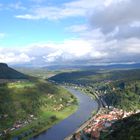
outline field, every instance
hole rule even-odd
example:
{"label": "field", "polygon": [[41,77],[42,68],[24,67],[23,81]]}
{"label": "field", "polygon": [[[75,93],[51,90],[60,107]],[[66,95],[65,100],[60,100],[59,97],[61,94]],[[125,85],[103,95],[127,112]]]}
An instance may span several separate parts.
{"label": "field", "polygon": [[18,136],[19,138],[26,139],[32,136],[36,135],[41,132],[52,126],[53,124],[57,123],[67,117],[71,114],[76,111],[77,107],[77,101],[73,95],[69,93],[63,88],[52,84],[43,80],[33,81],[16,82],[1,84],[0,87],[0,133],[6,132],[5,136],[1,137],[1,139],[9,139],[12,137]]}

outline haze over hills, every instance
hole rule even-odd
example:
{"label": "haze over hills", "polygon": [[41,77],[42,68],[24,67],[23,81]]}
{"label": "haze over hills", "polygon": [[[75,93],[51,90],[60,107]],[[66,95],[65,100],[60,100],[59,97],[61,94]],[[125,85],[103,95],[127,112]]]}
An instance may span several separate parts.
{"label": "haze over hills", "polygon": [[30,77],[17,71],[10,67],[5,63],[0,63],[0,79],[27,79]]}
{"label": "haze over hills", "polygon": [[135,69],[140,68],[140,63],[136,63],[132,64],[115,64],[101,65],[52,65],[43,67],[43,69],[54,70],[62,70],[66,69],[64,70],[71,69]]}

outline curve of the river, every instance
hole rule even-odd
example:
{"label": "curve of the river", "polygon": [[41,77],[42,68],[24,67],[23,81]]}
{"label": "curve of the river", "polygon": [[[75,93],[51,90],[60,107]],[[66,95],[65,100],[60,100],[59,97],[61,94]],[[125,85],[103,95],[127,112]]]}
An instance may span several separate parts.
{"label": "curve of the river", "polygon": [[98,107],[98,103],[89,96],[80,92],[80,91],[74,89],[69,87],[69,88],[66,89],[71,92],[78,100],[79,104],[79,106],[76,112],[67,118],[55,125],[51,127],[51,128],[35,137],[34,137],[29,140],[65,140],[63,139],[71,134],[87,120],[88,120],[90,116],[91,116],[93,111],[97,111]]}

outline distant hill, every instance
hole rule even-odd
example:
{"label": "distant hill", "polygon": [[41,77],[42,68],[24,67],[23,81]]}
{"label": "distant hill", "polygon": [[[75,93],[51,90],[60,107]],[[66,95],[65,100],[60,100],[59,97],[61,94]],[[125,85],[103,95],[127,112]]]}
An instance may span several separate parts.
{"label": "distant hill", "polygon": [[102,69],[136,69],[140,68],[140,63],[137,63],[133,64],[117,64],[103,65],[77,65],[79,64],[75,65],[52,65],[43,67],[44,69],[51,70],[62,70],[66,69],[64,70],[71,69],[77,69],[75,70],[79,69],[80,71],[80,69],[84,70],[95,69],[95,70]]}
{"label": "distant hill", "polygon": [[8,80],[13,79],[27,79],[30,78],[26,75],[15,70],[11,68],[6,64],[4,63],[0,63],[0,79],[10,79]]}
{"label": "distant hill", "polygon": [[99,81],[110,80],[123,80],[127,81],[134,80],[140,80],[140,69],[133,69],[111,70],[94,70],[91,69],[87,70],[82,70],[69,72],[65,72],[57,74],[47,79],[51,80],[61,83],[65,82],[68,83],[82,84],[86,83],[86,84],[90,83],[101,82]]}

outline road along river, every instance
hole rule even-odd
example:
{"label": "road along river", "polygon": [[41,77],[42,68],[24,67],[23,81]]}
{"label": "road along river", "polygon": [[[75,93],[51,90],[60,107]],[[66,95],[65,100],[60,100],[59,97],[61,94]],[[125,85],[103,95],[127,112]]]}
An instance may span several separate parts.
{"label": "road along river", "polygon": [[97,101],[92,99],[91,97],[87,95],[82,93],[82,92],[69,87],[66,89],[73,94],[78,100],[79,104],[79,106],[76,112],[67,118],[57,124],[53,126],[49,129],[46,131],[41,133],[37,136],[30,139],[31,140],[65,140],[63,139],[71,134],[86,121],[87,121],[92,114],[92,112],[97,111],[98,109],[98,105]]}

